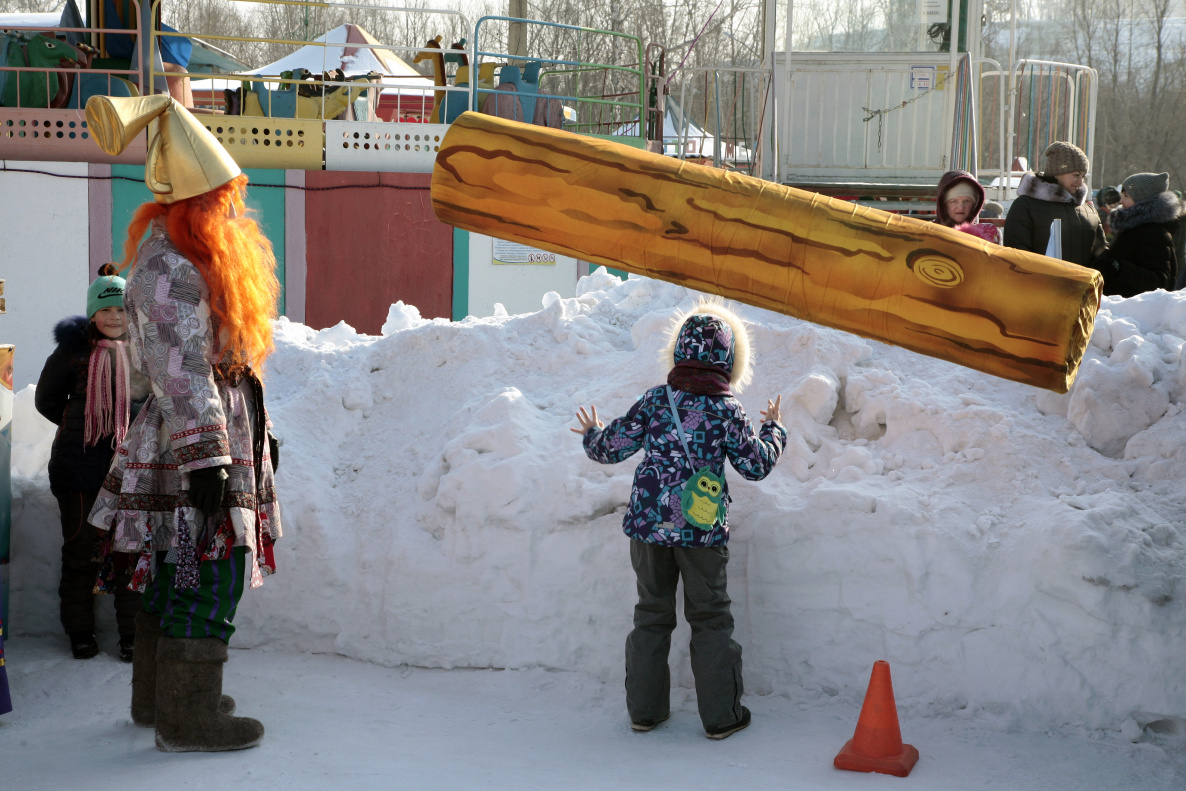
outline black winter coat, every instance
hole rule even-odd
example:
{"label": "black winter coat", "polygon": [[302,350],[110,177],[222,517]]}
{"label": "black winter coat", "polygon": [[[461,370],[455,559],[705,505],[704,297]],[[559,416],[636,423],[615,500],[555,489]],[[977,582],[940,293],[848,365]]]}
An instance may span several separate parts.
{"label": "black winter coat", "polygon": [[1108,249],[1093,261],[1092,266],[1104,274],[1104,294],[1130,297],[1157,289],[1173,290],[1178,272],[1178,264],[1173,235],[1181,214],[1181,204],[1171,192],[1165,192],[1153,198],[1128,208],[1114,209],[1108,217],[1115,235]]}
{"label": "black winter coat", "polygon": [[1004,246],[1045,254],[1049,240],[1051,223],[1055,219],[1062,219],[1062,259],[1086,267],[1104,251],[1106,242],[1098,214],[1085,200],[1090,191],[1085,184],[1072,196],[1054,180],[1028,172],[1022,178],[1018,187],[1018,196],[1009,208],[1004,227]]}
{"label": "black winter coat", "polygon": [[[54,328],[54,338],[58,346],[45,362],[35,392],[35,408],[47,419],[59,426],[52,447],[48,470],[51,490],[56,496],[75,491],[97,493],[102,485],[114,454],[113,435],[102,437],[93,447],[84,447],[85,406],[91,342],[103,337],[85,316],[75,316],[61,320]],[[147,393],[134,386],[131,407],[133,418]]]}
{"label": "black winter coat", "polygon": [[1182,214],[1174,225],[1172,232],[1174,242],[1178,272],[1174,286],[1174,290],[1182,290],[1186,285],[1186,204],[1180,198],[1179,202],[1182,208]]}

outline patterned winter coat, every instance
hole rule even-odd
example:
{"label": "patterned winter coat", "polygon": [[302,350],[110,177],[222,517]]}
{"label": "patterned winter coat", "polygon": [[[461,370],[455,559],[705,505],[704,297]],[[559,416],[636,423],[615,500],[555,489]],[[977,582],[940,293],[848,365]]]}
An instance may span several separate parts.
{"label": "patterned winter coat", "polygon": [[254,586],[269,569],[262,551],[281,535],[280,513],[275,498],[273,469],[266,440],[259,458],[255,457],[257,416],[252,384],[245,378],[234,385],[216,374],[211,363],[221,357],[216,324],[210,309],[208,285],[195,266],[176,249],[159,220],[140,249],[125,291],[132,362],[149,377],[153,391],[120,448],[90,516],[91,524],[114,531],[114,550],[123,552],[162,551],[177,546],[177,513],[183,513],[196,542],[206,521],[189,500],[189,473],[196,469],[226,465],[229,478],[222,506],[228,510],[234,535],[233,546],[247,546],[252,554],[251,580]]}
{"label": "patterned winter coat", "polygon": [[[729,531],[727,511],[730,498],[724,476],[725,459],[748,480],[761,480],[770,473],[786,445],[786,431],[778,421],[766,421],[757,432],[736,398],[731,395],[700,395],[672,390],[679,416],[677,424],[668,401],[668,385],[650,388],[625,415],[613,421],[602,430],[591,429],[584,435],[584,448],[590,459],[607,464],[621,462],[642,449],[645,454],[635,473],[630,502],[622,524],[625,534],[639,541],[666,546],[699,547],[726,545]],[[729,375],[734,389],[740,389],[749,378],[748,343],[743,325],[731,313],[715,306],[698,308],[691,320],[676,322],[668,358],[673,364],[689,359],[713,365]],[[680,502],[684,487],[695,471],[707,466],[722,480],[717,521],[709,530],[696,527],[685,519]],[[694,459],[687,459],[678,432],[681,426]],[[697,322],[710,310],[714,320]]]}

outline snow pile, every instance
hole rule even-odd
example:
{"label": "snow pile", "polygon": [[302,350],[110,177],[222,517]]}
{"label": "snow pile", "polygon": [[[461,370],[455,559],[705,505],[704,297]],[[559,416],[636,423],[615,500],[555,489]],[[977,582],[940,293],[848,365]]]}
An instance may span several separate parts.
{"label": "snow pile", "polygon": [[[1186,298],[1161,292],[1126,301],[1106,300],[1076,387],[1062,397],[766,311],[737,306],[752,324],[757,376],[740,399],[752,416],[780,391],[791,443],[770,478],[754,485],[732,473],[730,586],[749,693],[861,698],[874,659],[890,660],[899,706],[908,712],[954,716],[1025,729],[1077,724],[1120,730],[1135,741],[1186,714],[1185,501],[1180,483],[1186,473],[1186,371],[1180,361],[1186,330]],[[278,479],[286,534],[277,552],[281,572],[242,601],[235,644],[333,652],[386,665],[573,669],[621,683],[623,641],[630,626],[635,586],[620,525],[635,463],[604,467],[586,459],[571,428],[576,405],[596,403],[605,420],[623,413],[646,388],[664,380],[657,360],[671,314],[698,296],[674,285],[598,274],[583,279],[573,300],[548,294],[539,313],[452,322],[422,319],[413,306],[394,305],[380,337],[360,336],[344,324],[319,332],[281,319],[267,377],[269,404],[282,452]],[[55,514],[44,481],[46,423],[34,430],[28,389],[18,394],[17,479],[14,619],[16,630],[56,632]],[[674,682],[689,686],[686,625],[673,640]]]}

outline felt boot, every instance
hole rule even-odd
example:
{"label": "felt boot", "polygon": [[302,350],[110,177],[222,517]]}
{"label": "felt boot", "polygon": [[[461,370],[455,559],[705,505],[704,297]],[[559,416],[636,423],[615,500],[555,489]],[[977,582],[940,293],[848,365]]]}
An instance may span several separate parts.
{"label": "felt boot", "polygon": [[170,752],[238,750],[258,745],[265,731],[261,723],[251,718],[229,716],[219,710],[221,695],[223,667],[228,658],[227,645],[217,638],[176,638],[161,636],[157,645],[157,659],[155,737],[158,749]]}
{"label": "felt boot", "polygon": [[[157,675],[157,649],[158,641],[163,635],[159,616],[142,610],[136,615],[135,650],[133,654],[132,695],[131,713],[133,722],[137,725],[150,727],[155,724]],[[229,715],[235,711],[235,702],[230,696],[222,694],[219,705],[219,712]]]}

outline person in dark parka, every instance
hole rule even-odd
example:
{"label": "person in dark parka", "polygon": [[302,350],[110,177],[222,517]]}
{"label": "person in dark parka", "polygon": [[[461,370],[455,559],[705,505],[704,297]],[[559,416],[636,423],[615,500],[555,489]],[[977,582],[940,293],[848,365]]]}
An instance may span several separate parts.
{"label": "person in dark parka", "polygon": [[1104,294],[1130,297],[1157,289],[1173,290],[1178,273],[1178,264],[1173,235],[1182,214],[1181,202],[1168,190],[1168,173],[1138,173],[1127,177],[1121,187],[1121,206],[1111,212],[1109,220],[1115,236],[1108,249],[1091,264],[1105,275]]}
{"label": "person in dark parka", "polygon": [[1009,209],[1004,228],[1004,245],[1040,254],[1046,254],[1053,219],[1062,219],[1062,259],[1086,267],[1105,249],[1105,238],[1098,214],[1086,201],[1091,191],[1084,180],[1088,170],[1088,161],[1085,152],[1068,142],[1054,142],[1045,151],[1045,167],[1041,173],[1025,173],[1017,189],[1018,196]]}
{"label": "person in dark parka", "polygon": [[[63,541],[60,586],[60,619],[75,658],[88,659],[99,653],[95,635],[94,592],[99,571],[99,536],[86,519],[101,488],[117,446],[133,415],[148,394],[148,381],[127,364],[126,327],[123,304],[124,282],[109,263],[88,290],[87,307],[90,318],[80,315],[60,320],[53,330],[57,347],[44,364],[35,393],[35,407],[45,418],[58,425],[48,467],[50,487],[59,504]],[[120,659],[132,660],[136,615],[140,608],[140,593],[126,589],[127,578],[114,592],[117,625],[120,637]]]}

